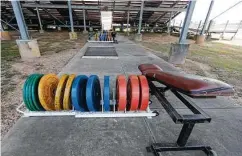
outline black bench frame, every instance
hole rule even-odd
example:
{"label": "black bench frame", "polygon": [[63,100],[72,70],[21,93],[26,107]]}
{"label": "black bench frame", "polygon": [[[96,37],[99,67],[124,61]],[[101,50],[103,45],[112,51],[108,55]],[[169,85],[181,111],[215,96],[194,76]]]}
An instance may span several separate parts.
{"label": "black bench frame", "polygon": [[[205,153],[210,156],[214,155],[211,147],[209,146],[202,145],[196,146],[186,146],[186,144],[193,129],[196,123],[207,123],[211,122],[211,117],[210,117],[200,108],[194,103],[185,98],[182,94],[175,90],[169,87],[158,87],[151,81],[158,81],[152,78],[148,78],[148,79],[151,95],[155,95],[156,97],[169,115],[171,117],[175,124],[183,124],[183,125],[176,143],[171,144],[163,143],[154,143],[150,145],[152,146],[147,147],[147,151],[149,152],[153,152],[156,156],[160,156],[159,155],[160,152],[171,151],[175,151],[196,150],[201,150]],[[187,114],[183,115],[178,113],[177,111],[165,97],[165,92],[167,91],[170,90],[177,98],[181,100],[181,101],[187,108],[193,112],[193,114]]]}

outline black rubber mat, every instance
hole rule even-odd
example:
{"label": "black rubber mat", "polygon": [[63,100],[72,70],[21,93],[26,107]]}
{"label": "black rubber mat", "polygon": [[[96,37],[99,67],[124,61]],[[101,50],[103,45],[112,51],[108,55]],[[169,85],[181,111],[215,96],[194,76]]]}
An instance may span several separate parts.
{"label": "black rubber mat", "polygon": [[116,51],[115,48],[116,47],[110,47],[112,46],[108,47],[104,47],[100,46],[101,47],[88,47],[86,51],[84,56],[118,56]]}

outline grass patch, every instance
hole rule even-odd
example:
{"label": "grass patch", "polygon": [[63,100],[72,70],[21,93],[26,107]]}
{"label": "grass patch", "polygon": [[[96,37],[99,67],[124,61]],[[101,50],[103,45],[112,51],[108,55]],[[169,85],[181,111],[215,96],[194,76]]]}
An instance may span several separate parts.
{"label": "grass patch", "polygon": [[[189,53],[187,57],[189,59],[202,63],[210,65],[212,67],[217,68],[231,72],[238,72],[242,74],[242,47],[240,46],[229,45],[220,43],[211,42],[207,42],[202,45],[193,44],[195,43],[193,42],[195,41],[189,40],[190,44]],[[170,44],[176,42],[178,38],[173,36],[164,36],[161,34],[152,33],[154,34],[143,34],[143,40],[141,44],[146,47],[154,50],[161,53],[164,56],[168,56],[170,49]]]}
{"label": "grass patch", "polygon": [[16,58],[20,58],[20,56],[16,42],[17,41],[1,41],[1,59],[4,60],[10,61]]}
{"label": "grass patch", "polygon": [[242,47],[230,45],[227,45],[218,43],[208,42],[203,45],[191,44],[189,51],[190,54],[189,54],[187,58],[195,61],[208,64],[213,67],[218,68],[224,69],[224,70],[240,72],[242,75],[242,60],[241,62],[242,56]]}

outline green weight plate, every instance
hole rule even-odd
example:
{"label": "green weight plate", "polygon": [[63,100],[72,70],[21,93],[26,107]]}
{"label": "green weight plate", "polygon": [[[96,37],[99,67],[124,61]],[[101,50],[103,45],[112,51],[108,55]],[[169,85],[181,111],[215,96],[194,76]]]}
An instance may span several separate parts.
{"label": "green weight plate", "polygon": [[36,111],[37,109],[35,106],[31,97],[31,89],[32,83],[34,79],[38,74],[33,74],[29,76],[31,77],[30,78],[27,84],[26,93],[27,100],[30,108],[31,108],[31,111]]}
{"label": "green weight plate", "polygon": [[38,96],[38,85],[40,80],[43,75],[44,74],[38,74],[38,76],[37,74],[35,78],[34,76],[32,83],[31,84],[31,96],[33,103],[35,107],[35,109],[36,107],[38,111],[44,111],[44,109],[40,103]]}
{"label": "green weight plate", "polygon": [[31,111],[36,111],[36,108],[33,104],[33,102],[31,98],[31,84],[33,80],[34,77],[35,79],[36,75],[34,74],[32,75],[31,75],[27,84],[26,93],[27,100],[30,108],[31,108]]}
{"label": "green weight plate", "polygon": [[25,81],[23,89],[23,100],[25,104],[25,105],[29,111],[30,110],[32,109],[29,105],[29,103],[27,97],[27,85],[29,82],[31,76],[29,76]]}
{"label": "green weight plate", "polygon": [[29,88],[28,90],[29,86],[29,85],[31,78],[36,74],[31,74],[31,76],[30,74],[26,80],[25,84],[24,85],[24,96],[23,94],[24,98],[24,101],[26,105],[27,108],[31,111],[35,110],[34,109],[31,105],[28,97],[29,91],[28,92]]}

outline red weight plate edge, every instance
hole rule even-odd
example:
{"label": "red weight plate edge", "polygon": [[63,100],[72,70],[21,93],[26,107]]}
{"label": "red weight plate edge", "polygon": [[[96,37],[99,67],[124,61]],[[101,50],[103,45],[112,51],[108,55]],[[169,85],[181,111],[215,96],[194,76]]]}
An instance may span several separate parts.
{"label": "red weight plate edge", "polygon": [[119,75],[118,77],[117,75],[116,84],[116,91],[117,99],[118,111],[124,111],[126,107],[127,101],[127,90],[126,77],[123,75]]}
{"label": "red weight plate edge", "polygon": [[146,77],[142,75],[139,75],[138,78],[139,78],[140,88],[140,99],[139,110],[144,111],[146,110],[149,104],[149,87],[148,82]]}
{"label": "red weight plate edge", "polygon": [[130,85],[130,93],[127,93],[130,95],[128,101],[129,99],[129,104],[130,106],[129,111],[135,111],[137,110],[139,105],[140,93],[139,80],[137,76],[135,75],[131,75],[130,77],[129,75],[129,80],[128,85]]}

